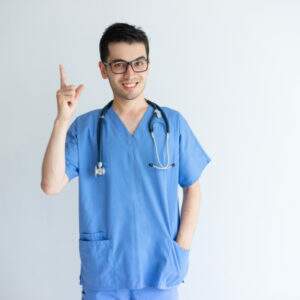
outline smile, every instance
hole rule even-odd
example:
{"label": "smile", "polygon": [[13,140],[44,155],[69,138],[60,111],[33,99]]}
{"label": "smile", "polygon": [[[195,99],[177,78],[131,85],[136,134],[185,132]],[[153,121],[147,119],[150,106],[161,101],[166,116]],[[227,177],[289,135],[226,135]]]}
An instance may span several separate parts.
{"label": "smile", "polygon": [[129,88],[129,90],[135,88],[137,86],[138,82],[134,82],[136,83],[122,83],[123,87],[128,90]]}

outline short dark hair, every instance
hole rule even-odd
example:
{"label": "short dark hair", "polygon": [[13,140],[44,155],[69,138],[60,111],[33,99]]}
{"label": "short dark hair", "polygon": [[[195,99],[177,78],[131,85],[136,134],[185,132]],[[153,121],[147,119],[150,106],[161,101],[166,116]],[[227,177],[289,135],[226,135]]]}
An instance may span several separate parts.
{"label": "short dark hair", "polygon": [[112,42],[126,42],[130,44],[136,42],[140,42],[144,44],[146,51],[147,57],[149,60],[149,43],[148,38],[145,32],[141,28],[134,25],[129,25],[131,24],[117,22],[112,24],[106,28],[100,40],[99,47],[100,57],[102,62],[106,62],[107,58],[108,58],[109,54],[108,44]]}

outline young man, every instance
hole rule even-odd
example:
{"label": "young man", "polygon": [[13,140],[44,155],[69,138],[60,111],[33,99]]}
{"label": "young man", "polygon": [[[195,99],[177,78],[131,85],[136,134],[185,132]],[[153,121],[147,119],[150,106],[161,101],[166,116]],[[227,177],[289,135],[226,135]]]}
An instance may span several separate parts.
{"label": "young man", "polygon": [[[190,248],[197,220],[200,196],[200,187],[198,179],[205,167],[211,160],[199,143],[184,117],[177,111],[168,107],[160,107],[157,103],[144,97],[145,86],[150,67],[148,36],[140,28],[124,23],[115,23],[108,27],[102,35],[99,47],[101,60],[99,66],[102,77],[108,79],[114,96],[105,107],[87,112],[70,121],[75,111],[83,86],[68,85],[63,66],[60,65],[61,86],[57,93],[58,113],[54,123],[54,127],[43,161],[41,186],[44,192],[51,195],[60,192],[68,181],[79,175],[79,245],[81,264],[80,278],[83,300],[108,299],[169,299],[178,299],[177,286],[183,282],[187,273]],[[183,202],[180,217],[180,211],[177,191],[178,183],[183,189]]]}

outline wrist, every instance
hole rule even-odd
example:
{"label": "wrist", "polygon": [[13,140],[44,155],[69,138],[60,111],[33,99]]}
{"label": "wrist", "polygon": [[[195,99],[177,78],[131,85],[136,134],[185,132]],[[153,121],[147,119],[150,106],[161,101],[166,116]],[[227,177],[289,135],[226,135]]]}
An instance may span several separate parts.
{"label": "wrist", "polygon": [[69,127],[70,121],[71,120],[63,119],[56,117],[54,121],[54,127],[64,128],[67,129]]}

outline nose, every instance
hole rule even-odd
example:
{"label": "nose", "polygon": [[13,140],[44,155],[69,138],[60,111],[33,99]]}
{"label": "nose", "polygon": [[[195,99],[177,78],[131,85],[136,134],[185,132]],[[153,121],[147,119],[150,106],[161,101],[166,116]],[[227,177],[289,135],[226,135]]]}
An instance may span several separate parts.
{"label": "nose", "polygon": [[127,66],[126,72],[123,74],[129,76],[131,75],[134,75],[135,73],[131,65],[129,63]]}

